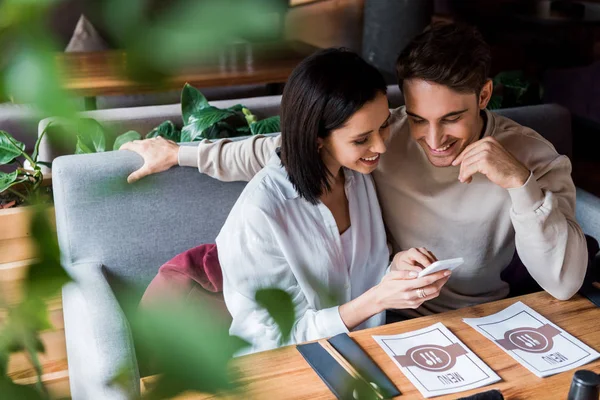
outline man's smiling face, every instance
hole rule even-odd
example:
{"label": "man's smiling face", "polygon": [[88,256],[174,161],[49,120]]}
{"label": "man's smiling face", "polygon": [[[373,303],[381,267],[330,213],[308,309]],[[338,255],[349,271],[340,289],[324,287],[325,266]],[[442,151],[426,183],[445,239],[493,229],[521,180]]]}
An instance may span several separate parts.
{"label": "man's smiling face", "polygon": [[491,82],[485,85],[479,96],[474,93],[460,93],[446,86],[418,79],[404,80],[403,89],[411,136],[422,147],[432,165],[439,167],[448,167],[457,156],[470,144],[479,139],[483,124],[479,111],[487,106],[491,92]]}

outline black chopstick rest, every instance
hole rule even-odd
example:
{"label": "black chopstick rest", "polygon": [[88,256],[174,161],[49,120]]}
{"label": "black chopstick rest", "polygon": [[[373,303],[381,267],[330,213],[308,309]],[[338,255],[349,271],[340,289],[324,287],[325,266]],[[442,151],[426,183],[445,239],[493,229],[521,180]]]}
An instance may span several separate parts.
{"label": "black chopstick rest", "polygon": [[328,341],[338,353],[348,361],[364,379],[377,385],[379,392],[386,398],[391,398],[402,394],[393,383],[362,349],[357,343],[344,332],[331,338]]}
{"label": "black chopstick rest", "polygon": [[354,391],[353,378],[318,342],[304,344],[295,346],[312,368],[329,388],[338,399],[346,400],[347,399],[354,399],[353,393]]}

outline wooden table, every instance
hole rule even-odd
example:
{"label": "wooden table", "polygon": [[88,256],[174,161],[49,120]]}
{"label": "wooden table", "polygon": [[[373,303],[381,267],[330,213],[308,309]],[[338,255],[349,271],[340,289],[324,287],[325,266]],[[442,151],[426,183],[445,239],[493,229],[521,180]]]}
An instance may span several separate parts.
{"label": "wooden table", "polygon": [[247,84],[268,84],[285,82],[293,69],[304,58],[317,49],[302,42],[289,41],[257,44],[238,44],[225,47],[216,53],[207,56],[200,62],[182,69],[167,79],[159,81],[154,80],[144,82],[131,79],[127,53],[120,51],[107,51],[87,53],[60,53],[55,56],[63,79],[63,87],[76,96],[93,97],[101,95],[121,95],[179,89],[187,82],[196,87],[204,87],[227,86]]}
{"label": "wooden table", "polygon": [[[419,329],[441,322],[501,377],[502,381],[482,388],[440,397],[435,399],[453,399],[492,389],[499,389],[506,399],[566,399],[574,369],[546,378],[539,378],[518,363],[511,357],[461,320],[466,317],[483,317],[497,312],[520,300],[583,342],[595,349],[600,350],[600,309],[586,299],[578,295],[566,302],[559,301],[544,292],[517,297],[451,312],[397,323],[352,333],[354,339],[384,371],[402,392],[401,399],[417,399],[422,397],[418,391],[372,338],[371,335],[390,335]],[[240,383],[246,388],[245,399],[331,399],[335,397],[306,362],[294,346],[241,357],[233,362],[245,377]],[[588,369],[600,373],[600,359],[579,368]],[[202,399],[215,398],[215,395],[185,395],[184,399]]]}

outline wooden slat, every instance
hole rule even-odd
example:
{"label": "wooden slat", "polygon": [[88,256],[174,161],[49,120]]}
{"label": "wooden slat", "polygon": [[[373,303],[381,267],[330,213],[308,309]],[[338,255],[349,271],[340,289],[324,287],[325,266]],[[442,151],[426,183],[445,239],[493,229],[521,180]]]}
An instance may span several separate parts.
{"label": "wooden slat", "polygon": [[[70,397],[70,392],[68,370],[67,359],[63,359],[53,362],[44,364],[43,367],[42,381],[50,394],[52,398],[61,399]],[[15,383],[25,385],[34,385],[37,381],[37,377],[34,370],[31,369],[17,374],[11,374],[10,376]]]}
{"label": "wooden slat", "polygon": [[1,240],[0,243],[0,264],[9,263],[34,258],[36,255],[33,243],[30,237],[19,237],[17,238]]}
{"label": "wooden slat", "polygon": [[[67,358],[66,349],[66,344],[64,330],[60,329],[55,331],[47,331],[41,333],[41,339],[44,344],[46,352],[44,353],[39,353],[39,358],[42,365],[52,364],[57,361],[62,360]],[[27,355],[21,352],[11,354],[8,365],[8,370],[9,374],[18,373],[22,373],[25,371],[31,370],[33,367]]]}
{"label": "wooden slat", "polygon": [[[0,210],[0,243],[4,240],[31,236],[30,221],[34,207],[30,206],[23,206]],[[55,212],[53,206],[49,206],[48,209],[47,214],[53,228],[55,231]]]}

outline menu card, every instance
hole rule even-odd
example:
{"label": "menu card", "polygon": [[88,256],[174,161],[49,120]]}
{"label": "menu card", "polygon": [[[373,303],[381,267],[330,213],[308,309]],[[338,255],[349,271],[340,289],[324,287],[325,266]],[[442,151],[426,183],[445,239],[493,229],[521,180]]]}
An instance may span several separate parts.
{"label": "menu card", "polygon": [[575,368],[591,362],[600,356],[598,352],[583,343],[557,326],[535,311],[521,302],[518,302],[495,314],[481,318],[468,318],[463,320],[490,340],[538,377],[544,377]]}
{"label": "menu card", "polygon": [[420,392],[426,398],[464,391],[484,386],[499,381],[500,377],[472,352],[453,334],[441,323],[437,323],[426,328],[406,333],[388,336],[373,336],[374,340],[379,344],[398,366],[403,373]]}

